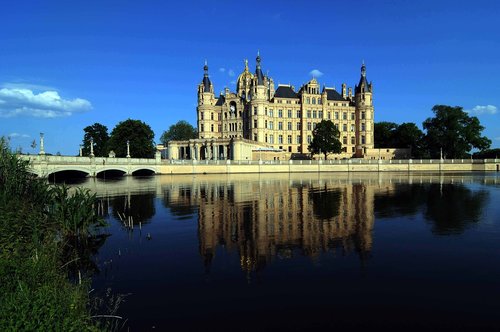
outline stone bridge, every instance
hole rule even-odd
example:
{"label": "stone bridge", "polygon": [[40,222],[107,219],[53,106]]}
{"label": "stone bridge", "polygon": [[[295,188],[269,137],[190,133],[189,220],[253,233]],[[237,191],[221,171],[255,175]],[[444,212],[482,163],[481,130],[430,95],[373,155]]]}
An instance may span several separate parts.
{"label": "stone bridge", "polygon": [[129,158],[94,157],[64,156],[56,156],[40,154],[38,155],[20,155],[21,159],[30,161],[30,171],[40,177],[46,177],[59,172],[65,172],[69,171],[85,173],[89,177],[95,177],[104,172],[109,172],[122,173],[122,175],[133,175],[138,172],[144,172],[152,174],[160,174],[161,157],[158,153],[155,158]]}

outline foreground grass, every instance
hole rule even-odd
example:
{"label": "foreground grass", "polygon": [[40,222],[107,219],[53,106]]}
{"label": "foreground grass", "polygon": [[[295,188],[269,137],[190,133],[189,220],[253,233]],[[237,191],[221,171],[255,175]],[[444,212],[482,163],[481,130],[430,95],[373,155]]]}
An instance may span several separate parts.
{"label": "foreground grass", "polygon": [[78,190],[70,195],[66,187],[55,187],[47,185],[44,181],[33,177],[27,170],[28,165],[11,153],[5,140],[0,137],[0,331],[95,331],[103,329],[91,317],[89,311],[88,280],[69,280],[68,267],[80,259],[75,252],[68,253],[65,239],[70,238],[85,242],[95,229],[104,222],[95,215],[93,207],[96,198],[85,191]]}

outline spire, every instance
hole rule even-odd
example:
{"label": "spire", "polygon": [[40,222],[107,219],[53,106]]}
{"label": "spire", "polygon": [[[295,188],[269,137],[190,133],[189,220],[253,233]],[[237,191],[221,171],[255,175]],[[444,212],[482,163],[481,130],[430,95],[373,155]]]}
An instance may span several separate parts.
{"label": "spire", "polygon": [[264,76],[261,69],[261,63],[260,65],[261,60],[260,56],[260,52],[258,50],[256,60],[256,68],[255,75],[257,78],[257,85],[264,85]]}
{"label": "spire", "polygon": [[202,83],[204,88],[203,87],[203,92],[211,92],[210,85],[211,87],[211,83],[209,78],[208,69],[207,60],[205,60],[205,64],[203,68],[204,70],[204,75]]}
{"label": "spire", "polygon": [[369,86],[366,77],[366,67],[363,59],[361,69],[361,75],[359,83],[355,88],[355,93],[368,92],[369,92]]}

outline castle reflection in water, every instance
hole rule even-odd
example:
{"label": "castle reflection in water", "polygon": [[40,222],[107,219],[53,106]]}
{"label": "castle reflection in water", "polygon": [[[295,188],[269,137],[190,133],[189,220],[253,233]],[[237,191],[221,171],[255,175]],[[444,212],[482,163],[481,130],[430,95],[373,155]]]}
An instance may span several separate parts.
{"label": "castle reflection in water", "polygon": [[213,181],[209,178],[201,178],[187,186],[171,184],[164,188],[169,207],[175,210],[196,206],[198,215],[198,231],[201,254],[208,270],[219,246],[230,252],[238,251],[241,268],[246,271],[259,270],[276,258],[288,258],[298,254],[316,258],[321,252],[332,251],[342,254],[357,252],[363,260],[368,257],[372,246],[372,231],[374,223],[374,195],[376,191],[389,189],[385,184],[382,188],[378,181],[362,181],[355,183],[346,180],[322,179],[307,176],[305,180],[297,176],[267,175],[258,177],[242,175],[226,181]]}

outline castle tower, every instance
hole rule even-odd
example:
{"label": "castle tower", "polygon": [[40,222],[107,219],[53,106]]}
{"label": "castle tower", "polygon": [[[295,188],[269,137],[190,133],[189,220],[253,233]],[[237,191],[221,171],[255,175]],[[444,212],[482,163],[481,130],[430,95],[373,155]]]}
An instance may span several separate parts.
{"label": "castle tower", "polygon": [[261,60],[259,51],[256,58],[256,67],[255,74],[252,81],[252,95],[250,108],[251,130],[251,134],[250,139],[257,141],[264,142],[265,122],[265,109],[267,102],[268,93],[267,78],[264,77],[261,67]]}
{"label": "castle tower", "polygon": [[363,61],[361,68],[361,75],[359,84],[355,86],[355,94],[354,98],[356,107],[356,156],[361,157],[364,153],[365,148],[374,148],[374,118],[373,116],[374,112],[372,96],[372,82],[368,83],[366,76],[366,67]]}
{"label": "castle tower", "polygon": [[198,138],[206,138],[217,137],[218,125],[218,114],[216,114],[214,107],[215,104],[214,89],[209,77],[207,63],[205,60],[204,71],[204,76],[202,81],[198,87],[198,98],[197,102],[198,124],[197,122],[198,130]]}

